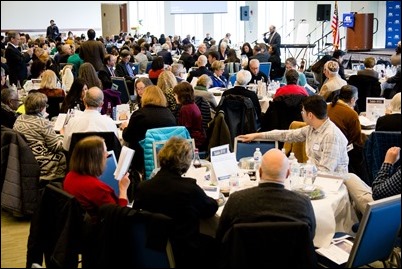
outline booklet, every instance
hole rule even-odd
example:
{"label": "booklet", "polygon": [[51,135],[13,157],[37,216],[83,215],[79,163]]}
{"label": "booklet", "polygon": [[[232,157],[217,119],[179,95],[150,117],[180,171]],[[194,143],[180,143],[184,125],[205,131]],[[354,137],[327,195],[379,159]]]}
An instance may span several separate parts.
{"label": "booklet", "polygon": [[218,181],[220,180],[229,179],[231,175],[238,172],[238,167],[236,159],[235,154],[230,152],[228,144],[220,146],[211,148],[210,152],[211,160],[216,177]]}
{"label": "booklet", "polygon": [[116,180],[121,180],[122,178],[127,172],[130,167],[135,151],[133,149],[126,147],[128,146],[123,146],[121,151],[117,167],[114,173],[114,176]]}
{"label": "booklet", "polygon": [[353,238],[348,235],[338,238],[334,238],[329,246],[316,249],[316,252],[326,257],[339,265],[346,263],[348,260],[353,246],[353,242],[347,239],[349,238]]}

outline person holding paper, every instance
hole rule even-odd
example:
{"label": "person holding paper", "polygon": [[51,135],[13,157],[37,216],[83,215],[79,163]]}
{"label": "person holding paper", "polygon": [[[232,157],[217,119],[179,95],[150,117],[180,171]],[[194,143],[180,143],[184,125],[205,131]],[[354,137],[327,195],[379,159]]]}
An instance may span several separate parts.
{"label": "person holding paper", "polygon": [[201,234],[199,228],[201,219],[206,219],[214,216],[218,208],[218,204],[216,200],[206,195],[203,189],[198,186],[195,179],[181,176],[190,168],[192,157],[192,146],[185,139],[177,137],[172,137],[165,144],[158,154],[161,169],[152,179],[143,181],[138,186],[134,194],[135,200],[133,206],[134,208],[147,210],[152,212],[161,213],[173,218],[175,224],[174,233],[171,241],[175,257],[176,265],[178,268],[201,267],[213,266],[218,252],[213,238]]}
{"label": "person holding paper", "polygon": [[106,204],[117,204],[124,207],[128,204],[127,190],[130,184],[129,173],[126,173],[119,182],[119,193],[115,194],[112,188],[98,178],[104,172],[108,152],[103,138],[96,136],[89,136],[79,141],[75,146],[71,157],[69,166],[70,170],[66,176],[63,185],[65,191],[76,197],[82,206],[92,218],[93,222],[97,222],[97,214],[100,206]]}
{"label": "person holding paper", "polygon": [[348,166],[349,160],[347,153],[347,147],[348,141],[340,129],[328,118],[327,109],[327,104],[322,96],[316,95],[306,97],[302,103],[302,108],[301,112],[303,120],[308,125],[301,128],[289,130],[274,130],[266,132],[254,133],[238,136],[242,141],[247,142],[257,139],[261,139],[276,140],[284,142],[306,142],[306,155],[317,167],[319,171],[328,172],[334,172]]}
{"label": "person holding paper", "polygon": [[309,225],[311,240],[315,237],[316,222],[314,211],[310,199],[305,195],[285,189],[284,182],[290,173],[289,168],[289,161],[285,154],[279,149],[272,149],[263,154],[262,161],[259,171],[260,175],[260,180],[258,186],[238,191],[231,194],[222,212],[216,234],[216,239],[221,243],[227,231],[232,227],[234,223],[244,223],[264,221],[268,218],[285,221],[284,219],[303,222]]}

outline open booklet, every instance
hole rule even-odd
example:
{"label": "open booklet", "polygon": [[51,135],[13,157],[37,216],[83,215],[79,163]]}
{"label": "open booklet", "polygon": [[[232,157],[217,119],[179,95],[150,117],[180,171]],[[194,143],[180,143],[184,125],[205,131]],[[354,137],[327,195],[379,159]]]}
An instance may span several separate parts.
{"label": "open booklet", "polygon": [[116,180],[121,180],[124,175],[126,174],[130,167],[135,151],[132,149],[125,146],[123,146],[121,151],[116,170],[115,169],[114,175]]}
{"label": "open booklet", "polygon": [[349,258],[353,245],[353,239],[350,235],[346,235],[338,238],[334,238],[329,246],[316,249],[316,252],[322,255],[336,263],[340,265],[347,262]]}

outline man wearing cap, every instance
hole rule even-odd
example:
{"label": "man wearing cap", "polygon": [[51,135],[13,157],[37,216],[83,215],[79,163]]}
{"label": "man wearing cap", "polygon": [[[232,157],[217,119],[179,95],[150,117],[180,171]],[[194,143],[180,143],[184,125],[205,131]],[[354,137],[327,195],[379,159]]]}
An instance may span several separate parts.
{"label": "man wearing cap", "polygon": [[339,70],[338,73],[340,77],[344,80],[346,80],[346,79],[344,71],[344,67],[342,63],[343,61],[343,57],[346,53],[344,51],[340,50],[335,50],[333,53],[332,59],[331,60],[338,62],[339,66]]}
{"label": "man wearing cap", "polygon": [[47,31],[46,36],[49,40],[50,39],[54,40],[60,35],[59,30],[54,21],[55,20],[50,20],[50,26],[47,27]]}

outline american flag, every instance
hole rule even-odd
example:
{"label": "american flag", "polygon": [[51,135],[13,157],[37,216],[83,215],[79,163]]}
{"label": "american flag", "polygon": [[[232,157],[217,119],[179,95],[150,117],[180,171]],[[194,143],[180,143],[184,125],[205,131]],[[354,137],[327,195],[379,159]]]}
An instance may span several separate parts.
{"label": "american flag", "polygon": [[335,6],[334,13],[332,19],[331,25],[333,38],[333,45],[334,49],[338,49],[340,44],[339,29],[338,9],[338,5],[336,0],[335,2]]}

